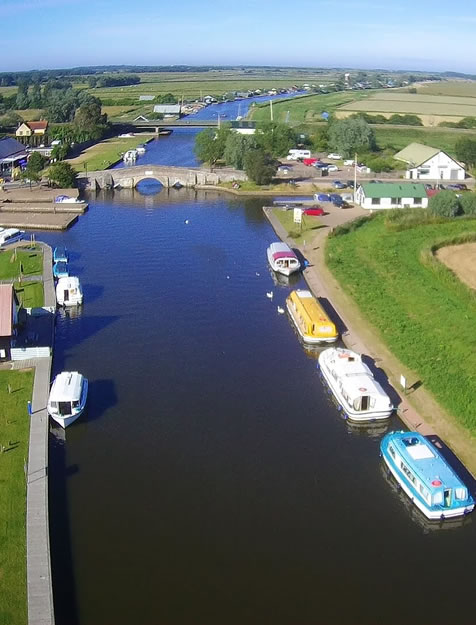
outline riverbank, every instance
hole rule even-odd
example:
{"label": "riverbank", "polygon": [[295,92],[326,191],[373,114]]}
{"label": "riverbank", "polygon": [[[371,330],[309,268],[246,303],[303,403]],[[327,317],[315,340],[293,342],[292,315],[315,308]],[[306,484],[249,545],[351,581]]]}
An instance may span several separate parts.
{"label": "riverbank", "polygon": [[[311,265],[303,273],[308,284],[316,297],[325,298],[330,302],[336,313],[345,325],[346,331],[341,338],[349,348],[370,355],[385,373],[400,397],[398,415],[409,429],[418,431],[427,436],[437,433],[451,448],[471,473],[476,474],[476,458],[474,452],[474,441],[468,436],[468,432],[446,411],[438,404],[433,396],[421,383],[417,374],[406,367],[390,352],[379,332],[364,316],[353,299],[347,295],[328,267],[325,261],[325,246],[330,229],[367,213],[358,207],[349,211],[334,212],[321,219],[324,227],[316,231],[312,238],[301,244],[288,237],[288,233],[269,208],[264,211],[278,236],[299,250]],[[399,391],[401,374],[406,377],[410,393],[406,394]]]}
{"label": "riverbank", "polygon": [[114,137],[101,141],[86,149],[77,157],[65,160],[76,169],[82,169],[86,171],[104,170],[109,168],[121,161],[123,153],[131,149],[135,149],[139,144],[151,141],[156,135],[152,133],[143,133],[130,137]]}

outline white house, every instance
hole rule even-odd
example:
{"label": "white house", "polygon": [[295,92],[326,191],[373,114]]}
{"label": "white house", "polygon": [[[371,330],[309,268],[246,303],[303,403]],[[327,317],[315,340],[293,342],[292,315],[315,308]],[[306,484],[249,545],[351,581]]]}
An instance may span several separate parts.
{"label": "white house", "polygon": [[394,158],[408,164],[406,175],[406,179],[435,180],[452,180],[456,181],[465,179],[465,170],[463,166],[443,151],[439,149],[417,143],[412,143],[396,154]]}
{"label": "white house", "polygon": [[403,183],[363,183],[357,190],[355,196],[355,200],[362,208],[373,210],[398,208],[417,207],[426,208],[428,205],[428,199],[425,187],[420,183]]}

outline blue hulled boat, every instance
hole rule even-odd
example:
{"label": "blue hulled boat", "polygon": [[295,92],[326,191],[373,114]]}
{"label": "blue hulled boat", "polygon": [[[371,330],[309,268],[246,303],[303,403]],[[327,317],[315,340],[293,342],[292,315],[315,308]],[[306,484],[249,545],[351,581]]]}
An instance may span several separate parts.
{"label": "blue hulled boat", "polygon": [[61,262],[66,262],[68,261],[68,257],[66,248],[63,246],[58,246],[54,248],[53,253],[53,261],[54,263]]}
{"label": "blue hulled boat", "polygon": [[53,275],[55,278],[68,277],[69,275],[68,265],[67,263],[62,261],[57,261],[53,266]]}
{"label": "blue hulled boat", "polygon": [[409,498],[423,513],[428,519],[439,520],[461,516],[470,513],[473,509],[475,503],[466,486],[449,465],[434,445],[418,432],[399,432],[388,433],[381,441],[380,449],[384,460],[393,475]]}

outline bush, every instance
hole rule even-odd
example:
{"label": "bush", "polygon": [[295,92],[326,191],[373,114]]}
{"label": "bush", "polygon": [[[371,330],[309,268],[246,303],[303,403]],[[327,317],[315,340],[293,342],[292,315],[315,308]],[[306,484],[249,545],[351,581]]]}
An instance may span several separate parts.
{"label": "bush", "polygon": [[392,171],[400,167],[399,163],[392,158],[388,157],[380,156],[365,160],[364,159],[365,164],[375,173],[388,172]]}
{"label": "bush", "polygon": [[276,166],[271,155],[263,150],[261,149],[252,149],[247,152],[244,159],[244,165],[246,173],[250,179],[259,185],[265,185],[271,183],[272,180],[276,173]]}
{"label": "bush", "polygon": [[460,198],[460,204],[462,212],[466,215],[472,215],[476,214],[476,193],[472,192],[463,194]]}
{"label": "bush", "polygon": [[461,212],[460,200],[454,192],[448,190],[446,191],[441,191],[430,199],[429,204],[429,210],[433,215],[445,217],[454,217]]}
{"label": "bush", "polygon": [[76,177],[77,173],[68,162],[59,162],[52,165],[48,170],[47,176],[51,183],[61,188],[68,188],[76,186]]}

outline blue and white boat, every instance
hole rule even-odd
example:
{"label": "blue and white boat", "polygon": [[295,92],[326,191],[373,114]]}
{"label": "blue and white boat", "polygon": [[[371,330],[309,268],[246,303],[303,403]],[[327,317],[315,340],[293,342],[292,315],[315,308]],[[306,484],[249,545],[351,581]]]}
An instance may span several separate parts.
{"label": "blue and white boat", "polygon": [[473,511],[475,503],[466,486],[449,465],[434,445],[426,438],[418,432],[407,432],[399,431],[386,434],[380,444],[381,453],[386,464],[405,493],[427,518],[433,520],[442,520],[465,515]]}
{"label": "blue and white boat", "polygon": [[68,277],[69,275],[68,265],[66,262],[62,261],[57,261],[53,266],[53,276],[56,278]]}
{"label": "blue and white boat", "polygon": [[56,246],[53,251],[53,261],[54,263],[61,262],[67,262],[68,260],[68,256],[66,248],[63,246]]}

